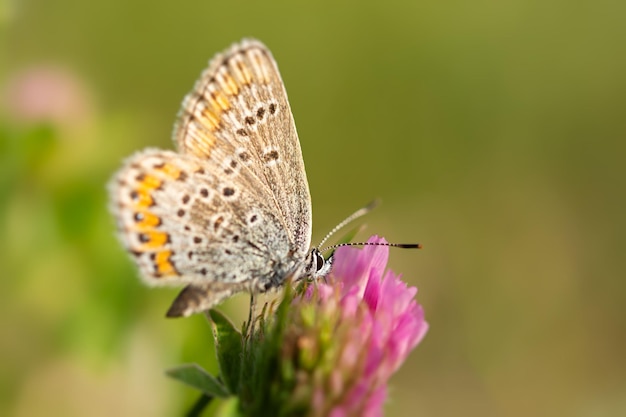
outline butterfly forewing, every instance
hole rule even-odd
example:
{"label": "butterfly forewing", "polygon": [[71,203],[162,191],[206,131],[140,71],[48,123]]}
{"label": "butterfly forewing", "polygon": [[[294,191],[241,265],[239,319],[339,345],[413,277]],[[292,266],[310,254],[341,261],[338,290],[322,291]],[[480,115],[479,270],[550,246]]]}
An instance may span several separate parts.
{"label": "butterfly forewing", "polygon": [[202,159],[213,159],[225,166],[234,161],[245,165],[268,191],[296,249],[303,254],[308,249],[311,235],[311,202],[302,155],[295,126],[284,86],[276,64],[269,50],[261,43],[255,40],[245,40],[213,58],[192,91],[185,99],[174,132],[174,139],[181,153],[192,154]]}

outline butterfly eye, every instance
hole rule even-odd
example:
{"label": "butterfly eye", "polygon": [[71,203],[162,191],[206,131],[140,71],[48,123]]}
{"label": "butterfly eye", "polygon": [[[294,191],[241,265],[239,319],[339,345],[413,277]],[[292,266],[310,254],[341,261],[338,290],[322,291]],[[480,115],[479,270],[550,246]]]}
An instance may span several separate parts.
{"label": "butterfly eye", "polygon": [[317,251],[315,255],[316,257],[316,272],[318,272],[323,268],[325,264],[325,260],[322,255],[318,252]]}

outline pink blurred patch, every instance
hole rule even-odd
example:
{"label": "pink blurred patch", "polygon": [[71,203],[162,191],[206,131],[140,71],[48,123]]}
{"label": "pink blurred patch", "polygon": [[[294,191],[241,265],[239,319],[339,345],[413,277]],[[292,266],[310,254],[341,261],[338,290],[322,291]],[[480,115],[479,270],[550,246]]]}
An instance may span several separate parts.
{"label": "pink blurred patch", "polygon": [[9,116],[18,122],[31,123],[47,122],[65,126],[82,124],[90,118],[93,110],[93,103],[86,87],[74,74],[67,70],[55,67],[47,67],[43,66],[28,69],[13,75],[2,89],[2,104]]}

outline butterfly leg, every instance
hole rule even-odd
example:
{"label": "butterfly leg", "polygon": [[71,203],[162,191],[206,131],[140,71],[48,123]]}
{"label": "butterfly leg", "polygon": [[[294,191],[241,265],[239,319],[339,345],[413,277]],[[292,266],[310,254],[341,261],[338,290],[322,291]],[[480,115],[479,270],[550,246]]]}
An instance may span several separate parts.
{"label": "butterfly leg", "polygon": [[248,338],[251,338],[253,336],[254,332],[256,317],[256,297],[254,292],[250,292],[250,303],[248,321],[247,327],[248,331]]}

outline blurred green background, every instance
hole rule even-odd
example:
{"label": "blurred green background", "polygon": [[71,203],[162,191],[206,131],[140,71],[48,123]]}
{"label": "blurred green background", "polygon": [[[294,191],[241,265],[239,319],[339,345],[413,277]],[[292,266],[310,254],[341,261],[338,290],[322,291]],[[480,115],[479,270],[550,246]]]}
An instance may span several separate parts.
{"label": "blurred green background", "polygon": [[[362,239],[375,232],[394,242],[420,241],[425,247],[421,252],[394,250],[389,265],[420,289],[418,300],[424,305],[431,331],[393,380],[386,412],[389,416],[626,416],[626,95],[626,1],[435,1],[201,2],[4,0],[0,4],[0,223],[0,416],[181,415],[194,401],[196,394],[163,376],[164,368],[193,360],[214,371],[210,330],[202,317],[168,321],[162,317],[177,290],[145,288],[115,237],[104,186],[124,157],[147,146],[171,148],[170,132],[181,101],[212,55],[245,36],[258,37],[272,49],[286,83],[301,140],[314,206],[314,243],[349,212],[378,196],[385,203],[369,217]],[[244,316],[248,299],[239,297],[224,304],[229,314]]]}

